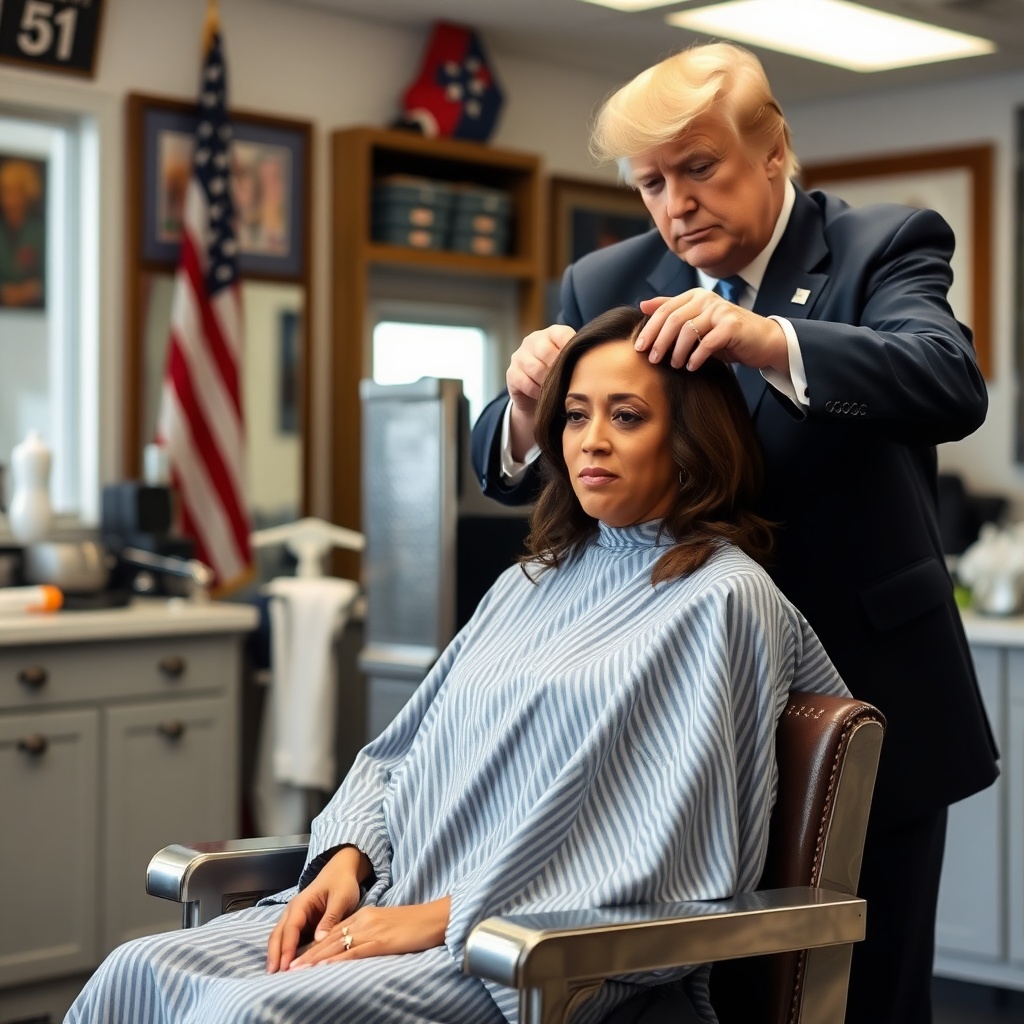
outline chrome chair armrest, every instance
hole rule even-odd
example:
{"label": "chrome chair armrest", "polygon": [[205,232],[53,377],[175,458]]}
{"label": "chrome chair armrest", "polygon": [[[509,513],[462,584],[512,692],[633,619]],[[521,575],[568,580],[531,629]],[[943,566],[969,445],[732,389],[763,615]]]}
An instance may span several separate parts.
{"label": "chrome chair armrest", "polygon": [[843,1021],[851,946],[865,937],[866,901],[853,896],[810,887],[757,891],[721,901],[651,905],[488,918],[476,927],[466,942],[464,971],[519,990],[520,1024],[554,1024],[563,1020],[581,998],[593,992],[605,978],[711,961],[805,949],[820,949],[827,954],[806,965],[818,989],[833,989],[830,997],[809,1001],[825,1007],[822,1016],[804,1014],[803,1024]]}
{"label": "chrome chair armrest", "polygon": [[147,893],[183,904],[183,927],[197,927],[225,913],[254,905],[260,898],[288,888],[297,882],[305,861],[309,835],[288,836],[173,845],[166,847],[153,857],[147,869]]}

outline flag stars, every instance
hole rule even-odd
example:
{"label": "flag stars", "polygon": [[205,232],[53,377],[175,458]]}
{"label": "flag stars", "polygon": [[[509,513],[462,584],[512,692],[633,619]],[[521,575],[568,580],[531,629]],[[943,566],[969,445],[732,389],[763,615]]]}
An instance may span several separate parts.
{"label": "flag stars", "polygon": [[212,124],[207,120],[202,120],[197,127],[197,134],[202,138],[207,138],[212,134],[213,130]]}

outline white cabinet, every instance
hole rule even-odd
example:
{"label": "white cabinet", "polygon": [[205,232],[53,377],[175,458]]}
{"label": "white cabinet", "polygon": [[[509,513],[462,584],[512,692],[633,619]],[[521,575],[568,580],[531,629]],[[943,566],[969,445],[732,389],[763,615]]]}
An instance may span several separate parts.
{"label": "white cabinet", "polygon": [[1000,778],[987,789],[951,807],[937,916],[935,973],[940,976],[1024,990],[1024,620],[987,620],[965,613],[965,624],[986,710],[1000,750]]}
{"label": "white cabinet", "polygon": [[49,1018],[57,1022],[93,967],[115,946],[133,937],[180,926],[180,908],[145,894],[145,869],[153,853],[172,842],[229,838],[238,835],[240,646],[244,633],[255,626],[256,610],[242,606],[153,603],[128,609],[0,621],[0,1022]]}
{"label": "white cabinet", "polygon": [[0,986],[88,969],[96,960],[97,851],[99,713],[95,710],[41,712],[0,716],[0,884],[3,890],[0,935]]}
{"label": "white cabinet", "polygon": [[238,794],[236,746],[233,739],[236,717],[229,699],[192,699],[111,707],[105,714],[107,813],[105,823],[105,890],[107,894],[103,947],[107,949],[144,934],[181,927],[181,906],[150,897],[145,890],[145,870],[154,852],[172,843],[237,837]]}
{"label": "white cabinet", "polygon": [[[1002,959],[1005,910],[1004,874],[1005,850],[1002,813],[1005,779],[1001,776],[991,787],[950,807],[936,926],[936,947],[946,955],[986,958],[996,961]],[[998,735],[999,725],[1004,719],[1006,652],[1000,648],[976,647],[972,651],[986,712],[1003,750],[1002,737]]]}

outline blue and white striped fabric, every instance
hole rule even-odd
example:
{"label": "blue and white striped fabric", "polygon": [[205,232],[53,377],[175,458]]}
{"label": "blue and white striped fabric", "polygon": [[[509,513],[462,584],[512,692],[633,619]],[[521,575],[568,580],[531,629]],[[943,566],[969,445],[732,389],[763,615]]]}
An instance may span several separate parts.
{"label": "blue and white striped fabric", "polygon": [[[848,694],[809,625],[751,560],[724,542],[702,569],[680,580],[651,587],[650,571],[670,541],[658,536],[658,523],[622,529],[606,528],[579,557],[531,583],[518,567],[505,572],[392,725],[363,750],[337,794],[314,823],[303,886],[339,844],[355,844],[369,856],[377,877],[364,902],[400,906],[452,896],[445,946],[421,954],[365,960],[270,976],[264,974],[266,938],[292,889],[253,909],[191,932],[140,940],[114,952],[73,1007],[68,1021],[113,1024],[200,1021],[353,1022],[499,1022],[517,1017],[514,993],[460,974],[464,942],[473,925],[493,914],[725,897],[754,887],[762,869],[776,784],[774,730],[790,690]],[[596,1020],[633,991],[639,978],[606,984],[576,1020]],[[705,998],[706,970],[688,978],[701,1021],[715,1020]]]}

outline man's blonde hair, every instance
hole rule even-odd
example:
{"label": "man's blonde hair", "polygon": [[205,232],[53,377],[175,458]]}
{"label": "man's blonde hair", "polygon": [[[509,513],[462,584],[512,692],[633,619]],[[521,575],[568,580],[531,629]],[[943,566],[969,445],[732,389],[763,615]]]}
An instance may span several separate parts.
{"label": "man's blonde hair", "polygon": [[732,43],[697,45],[678,53],[645,70],[608,99],[597,116],[591,136],[591,154],[601,162],[639,156],[679,138],[696,118],[714,109],[742,139],[769,152],[780,142],[785,152],[784,172],[791,179],[800,168],[792,147],[789,127],[773,94],[761,64],[754,54]]}

